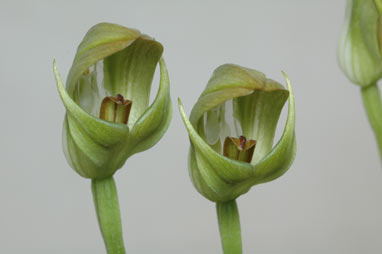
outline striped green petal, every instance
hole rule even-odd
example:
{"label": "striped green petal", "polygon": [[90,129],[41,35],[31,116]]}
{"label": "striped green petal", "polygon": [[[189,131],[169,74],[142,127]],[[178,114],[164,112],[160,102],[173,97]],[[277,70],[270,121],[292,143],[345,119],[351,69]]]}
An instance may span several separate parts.
{"label": "striped green petal", "polygon": [[117,169],[121,167],[124,161],[121,157],[121,148],[128,138],[129,134],[129,128],[124,124],[108,122],[90,115],[79,106],[69,95],[63,84],[57,69],[56,63],[54,61],[54,71],[58,90],[67,112],[64,122],[63,140],[64,150],[68,161],[72,168],[78,172],[82,176],[88,178],[102,178],[112,175]]}
{"label": "striped green petal", "polygon": [[167,130],[172,118],[172,105],[170,95],[170,89],[168,73],[163,57],[159,62],[160,68],[160,85],[155,99],[148,109],[145,110],[134,124],[134,125],[131,129],[128,150],[128,156],[149,149],[158,142]]}

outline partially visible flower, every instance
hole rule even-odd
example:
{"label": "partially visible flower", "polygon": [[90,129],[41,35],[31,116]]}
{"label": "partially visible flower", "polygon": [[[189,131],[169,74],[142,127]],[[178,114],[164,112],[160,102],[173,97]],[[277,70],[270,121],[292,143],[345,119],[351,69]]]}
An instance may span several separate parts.
{"label": "partially visible flower", "polygon": [[340,65],[346,76],[354,83],[361,86],[361,92],[364,105],[370,124],[375,134],[379,149],[381,160],[382,158],[382,100],[380,91],[378,86],[378,82],[382,76],[382,0],[348,0],[345,24],[343,28],[338,50],[338,56]]}
{"label": "partially visible flower", "polygon": [[[55,63],[54,69],[58,90],[66,109],[66,114],[64,122],[63,143],[66,158],[73,169],[83,177],[94,179],[102,179],[112,176],[116,170],[122,167],[127,158],[134,154],[148,149],[158,142],[167,129],[171,119],[172,111],[170,98],[168,73],[162,56],[163,48],[161,44],[136,30],[109,23],[100,23],[90,29],[79,46],[67,79],[66,89],[63,85]],[[152,80],[158,61],[160,68],[160,86],[154,102],[149,106],[149,102]]]}
{"label": "partially visible flower", "polygon": [[338,56],[340,65],[346,76],[354,83],[363,87],[368,86],[374,83],[382,77],[382,58],[381,54],[382,50],[382,21],[379,9],[380,11],[382,6],[380,0],[348,0],[345,22],[344,27],[343,25],[338,51]]}
{"label": "partially visible flower", "polygon": [[[236,65],[225,64],[215,70],[205,89],[194,106],[189,120],[180,101],[179,108],[190,138],[189,163],[189,171],[194,185],[198,191],[209,200],[219,203],[232,201],[249,190],[254,185],[274,180],[286,172],[294,160],[296,151],[294,98],[289,80],[284,73],[289,91],[276,81],[266,78],[263,73]],[[273,146],[275,132],[281,111],[289,96],[289,107],[287,120],[283,134],[277,144]],[[229,118],[234,119],[234,125],[229,125]]]}

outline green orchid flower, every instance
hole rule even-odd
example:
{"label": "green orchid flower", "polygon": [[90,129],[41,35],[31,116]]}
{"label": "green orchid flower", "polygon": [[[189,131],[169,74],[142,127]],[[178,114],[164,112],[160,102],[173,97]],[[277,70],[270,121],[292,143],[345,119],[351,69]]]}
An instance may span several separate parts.
{"label": "green orchid flower", "polygon": [[355,84],[360,86],[364,105],[371,125],[375,133],[379,147],[382,159],[382,103],[377,82],[382,76],[382,0],[348,0],[345,22],[342,31],[338,49],[338,60],[341,68],[350,81]]}
{"label": "green orchid flower", "polygon": [[[242,253],[240,226],[238,211],[235,200],[241,195],[249,191],[252,186],[274,180],[286,172],[294,160],[296,151],[294,98],[289,79],[285,76],[289,91],[275,81],[267,78],[263,73],[232,64],[225,64],[215,70],[205,89],[194,106],[189,119],[186,114],[182,104],[179,99],[179,109],[190,138],[189,163],[190,176],[195,187],[204,197],[216,203],[218,218],[224,253]],[[273,144],[276,128],[281,111],[289,96],[289,107],[287,120],[282,136],[275,146]],[[230,124],[232,118],[234,122]]]}
{"label": "green orchid flower", "polygon": [[[66,110],[63,132],[63,144],[66,157],[71,167],[81,176],[92,179],[92,187],[98,218],[108,253],[125,253],[123,243],[118,201],[113,175],[120,168],[131,155],[148,149],[157,143],[167,130],[172,116],[172,109],[169,90],[169,81],[166,66],[162,56],[163,48],[160,43],[136,30],[109,23],[100,23],[91,28],[85,36],[79,46],[67,79],[65,88],[54,61],[54,71],[59,93]],[[158,61],[160,68],[160,82],[159,89],[153,103],[149,106],[149,101],[153,77]]]}

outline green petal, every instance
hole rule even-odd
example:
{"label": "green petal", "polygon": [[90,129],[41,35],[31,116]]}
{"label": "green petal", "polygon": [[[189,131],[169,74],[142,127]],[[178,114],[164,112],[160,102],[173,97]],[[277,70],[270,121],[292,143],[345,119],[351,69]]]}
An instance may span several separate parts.
{"label": "green petal", "polygon": [[102,120],[91,115],[86,112],[78,105],[74,102],[67,92],[63,84],[55,62],[54,60],[54,71],[58,89],[60,96],[67,111],[65,122],[64,141],[67,158],[72,167],[81,175],[88,178],[105,177],[110,175],[121,166],[124,160],[122,158],[118,148],[123,145],[126,141],[129,134],[129,129],[125,124],[114,123]]}
{"label": "green petal", "polygon": [[139,31],[114,24],[106,23],[101,23],[92,27],[85,36],[78,48],[77,52],[68,76],[66,87],[70,96],[73,97],[73,94],[77,86],[77,83],[80,78],[90,67],[106,57],[120,51],[128,46],[137,39],[140,35]]}
{"label": "green petal", "polygon": [[203,153],[203,152],[196,148],[195,151],[195,156],[200,175],[204,180],[208,186],[217,196],[221,199],[226,196],[227,192],[229,193],[230,188],[231,184],[222,179],[217,173],[218,169],[215,168],[214,160],[210,160],[206,159]]}
{"label": "green petal", "polygon": [[105,166],[105,162],[109,160],[109,156],[108,149],[99,144],[94,142],[78,123],[78,121],[67,114],[64,121],[63,146],[67,159],[72,168],[83,177],[92,179],[97,178],[101,178],[112,175],[114,171],[110,165]]}
{"label": "green petal", "polygon": [[73,117],[80,123],[84,130],[86,130],[92,139],[101,144],[107,147],[115,144],[121,142],[121,139],[128,137],[129,130],[127,126],[123,124],[109,122],[95,117],[87,113],[79,106],[74,102],[67,92],[62,82],[61,77],[58,71],[55,60],[54,62],[54,71],[58,90],[61,98],[68,113]]}
{"label": "green petal", "polygon": [[[195,148],[198,153],[202,154],[203,158],[211,165],[213,165],[214,172],[208,172],[204,174],[210,173],[212,175],[218,175],[224,182],[230,183],[239,182],[249,177],[252,173],[252,168],[251,164],[243,162],[230,159],[218,153],[209,146],[198,134],[195,130],[188,118],[186,114],[180,99],[178,101],[179,105],[179,109],[183,120],[188,132],[191,141]],[[210,184],[206,179],[207,185],[211,186],[216,184],[212,182]],[[212,180],[217,178],[211,177]],[[200,162],[202,160],[199,158]],[[211,169],[213,167],[208,167]],[[204,163],[204,161],[201,162]]]}
{"label": "green petal", "polygon": [[235,118],[240,122],[243,133],[246,138],[256,140],[256,145],[252,160],[252,165],[264,158],[270,151],[272,149],[274,137],[281,111],[288,97],[289,92],[283,88],[280,84],[273,80],[267,79],[263,88],[255,90],[252,94],[234,99],[233,101],[234,113]]}
{"label": "green petal", "polygon": [[200,151],[196,151],[192,143],[191,145],[188,160],[190,176],[193,183],[195,187],[198,191],[200,193],[208,199],[214,202],[221,202],[233,200],[239,196],[245,193],[249,190],[252,185],[245,185],[241,182],[235,183],[228,183],[226,182],[216,174],[216,169],[208,160],[201,155]]}
{"label": "green petal", "polygon": [[372,0],[352,0],[354,1],[348,1],[345,23],[341,35],[338,51],[339,62],[342,69],[348,78],[354,83],[363,86],[369,85],[377,80],[382,76],[381,57],[378,46],[377,31],[378,11],[374,1]]}
{"label": "green petal", "polygon": [[170,95],[170,90],[168,72],[163,58],[159,61],[160,67],[160,85],[155,100],[151,105],[140,117],[135,123],[130,133],[129,148],[129,155],[148,149],[157,143],[167,130],[172,117],[172,105]]}
{"label": "green petal", "polygon": [[218,193],[217,193],[212,189],[211,189],[201,175],[200,172],[196,159],[195,149],[191,142],[188,158],[188,163],[189,173],[193,184],[197,191],[208,199],[214,202],[220,201],[220,197]]}
{"label": "green petal", "polygon": [[255,170],[253,178],[251,181],[251,184],[257,183],[261,183],[273,180],[277,178],[283,174],[287,171],[294,160],[296,151],[295,124],[295,108],[293,91],[290,83],[289,79],[285,73],[283,73],[287,83],[289,91],[289,104],[287,120],[285,126],[282,136],[278,142],[268,155],[260,161],[254,166]]}
{"label": "green petal", "polygon": [[160,43],[146,37],[139,37],[128,47],[104,59],[104,84],[106,91],[113,96],[121,94],[127,99],[132,101],[132,107],[130,112],[128,126],[132,127],[136,121],[148,107],[152,81],[157,64],[163,52],[163,48]]}

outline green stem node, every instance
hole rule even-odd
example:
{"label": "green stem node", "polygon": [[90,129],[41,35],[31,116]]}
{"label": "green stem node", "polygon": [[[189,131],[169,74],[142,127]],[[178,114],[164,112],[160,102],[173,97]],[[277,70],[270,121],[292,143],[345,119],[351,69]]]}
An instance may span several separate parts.
{"label": "green stem node", "polygon": [[365,87],[361,88],[362,96],[366,112],[367,112],[368,118],[372,128],[374,131],[377,141],[379,149],[380,156],[382,160],[382,103],[379,89],[377,84],[375,83]]}
{"label": "green stem node", "polygon": [[238,209],[236,202],[236,200],[225,202],[217,202],[216,205],[218,221],[221,238],[223,250],[223,254],[242,254],[242,245],[241,234],[240,221]]}
{"label": "green stem node", "polygon": [[120,211],[116,186],[113,177],[101,179],[93,179],[91,184],[94,201],[95,206],[98,220],[102,235],[106,246],[107,254],[125,254],[125,250],[123,240]]}

